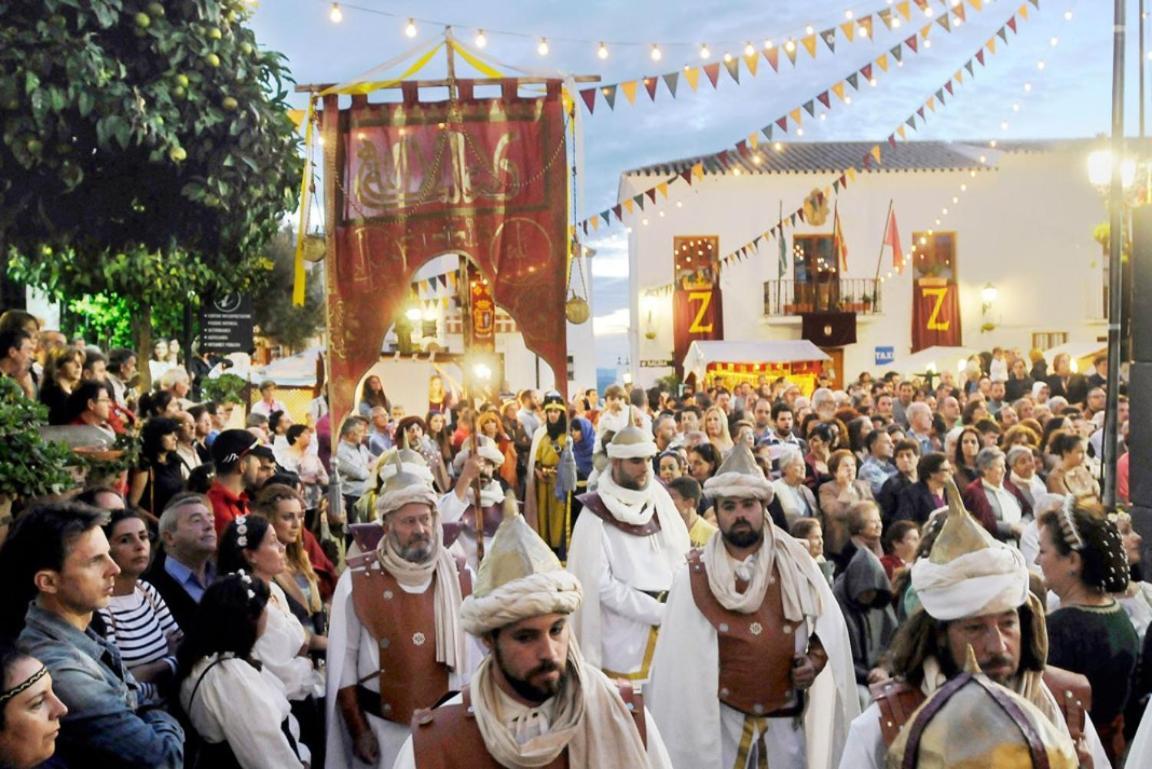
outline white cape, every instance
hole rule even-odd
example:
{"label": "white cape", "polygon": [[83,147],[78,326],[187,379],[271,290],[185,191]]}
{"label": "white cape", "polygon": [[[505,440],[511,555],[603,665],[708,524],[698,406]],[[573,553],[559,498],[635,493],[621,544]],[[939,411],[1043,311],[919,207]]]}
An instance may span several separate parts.
{"label": "white cape", "polygon": [[[730,769],[722,765],[722,733],[718,695],[719,658],[717,632],[695,605],[687,564],[678,571],[669,598],[663,629],[657,642],[647,700],[675,766],[696,769]],[[803,567],[811,581],[819,586],[823,610],[814,627],[828,655],[828,663],[807,693],[804,725],[807,750],[807,769],[834,769],[839,762],[850,724],[859,713],[849,636],[839,606],[815,562],[804,552]]]}

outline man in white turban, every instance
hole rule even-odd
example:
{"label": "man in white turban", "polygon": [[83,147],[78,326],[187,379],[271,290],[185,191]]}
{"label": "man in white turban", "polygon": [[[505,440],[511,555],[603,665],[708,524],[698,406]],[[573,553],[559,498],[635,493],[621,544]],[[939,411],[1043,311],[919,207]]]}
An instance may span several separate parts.
{"label": "man in white turban", "polygon": [[647,681],[659,629],[666,610],[665,601],[674,576],[690,549],[688,530],[666,489],[653,478],[652,459],[658,451],[651,434],[631,426],[617,432],[607,449],[610,465],[600,477],[597,491],[578,497],[584,506],[574,528],[567,567],[588,588],[583,606],[573,618],[574,630],[589,663],[602,669],[610,677],[642,683]]}
{"label": "man in white turban", "polygon": [[[445,545],[455,553],[467,559],[469,566],[475,570],[479,568],[478,534],[482,529],[485,552],[501,521],[506,517],[505,508],[514,513],[517,504],[514,495],[502,485],[498,472],[506,460],[492,439],[478,435],[476,456],[472,456],[472,442],[467,443],[461,454],[463,458],[461,472],[454,489],[440,498],[438,506],[445,528]],[[479,505],[476,500],[476,486],[479,486]]]}
{"label": "man in white turban", "polygon": [[655,655],[648,697],[675,766],[697,769],[830,769],[837,764],[849,724],[859,711],[848,632],[838,605],[822,573],[804,545],[773,525],[766,510],[774,492],[746,446],[737,445],[704,488],[714,504],[719,530],[701,550],[694,551],[675,576]]}
{"label": "man in white turban", "polygon": [[381,474],[386,479],[375,504],[382,523],[360,525],[357,535],[363,554],[349,558],[349,568],[341,575],[332,601],[327,674],[327,767],[338,769],[390,768],[407,736],[413,712],[430,706],[463,684],[480,656],[468,642],[458,619],[460,604],[471,589],[471,573],[444,548],[435,492],[424,474],[417,475],[396,455],[396,469]]}
{"label": "man in white turban", "polygon": [[961,672],[969,647],[982,673],[1035,705],[1056,729],[1073,739],[1083,767],[1107,768],[1109,764],[1097,734],[1086,714],[1092,690],[1085,677],[1046,665],[1047,641],[1043,604],[1029,590],[1028,570],[1018,549],[996,540],[964,507],[955,484],[949,481],[945,487],[948,503],[947,518],[928,556],[917,560],[911,568],[911,587],[921,606],[896,632],[891,645],[892,680],[871,685],[874,703],[852,722],[840,769],[883,769],[889,748],[908,723],[913,711],[928,697]]}
{"label": "man in white turban", "polygon": [[564,767],[578,769],[672,769],[658,730],[630,685],[618,686],[582,658],[568,621],[583,599],[579,581],[563,569],[551,550],[518,514],[502,522],[482,563],[474,592],[461,607],[461,624],[469,634],[481,638],[491,653],[481,662],[469,686],[442,706],[416,714],[411,735],[395,765],[395,769],[498,769],[502,767]]}

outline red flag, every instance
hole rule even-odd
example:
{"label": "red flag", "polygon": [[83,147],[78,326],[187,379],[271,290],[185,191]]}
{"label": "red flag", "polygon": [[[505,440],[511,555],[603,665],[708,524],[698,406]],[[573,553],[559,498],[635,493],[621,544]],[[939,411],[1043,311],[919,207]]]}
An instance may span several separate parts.
{"label": "red flag", "polygon": [[894,267],[898,273],[902,273],[903,265],[903,254],[894,209],[890,208],[889,215],[885,230],[883,242],[884,246],[891,246],[893,255],[893,263]]}
{"label": "red flag", "polygon": [[840,218],[838,214],[838,200],[834,209],[833,249],[838,261],[840,273],[846,273],[847,269],[847,262],[848,250],[844,238]]}

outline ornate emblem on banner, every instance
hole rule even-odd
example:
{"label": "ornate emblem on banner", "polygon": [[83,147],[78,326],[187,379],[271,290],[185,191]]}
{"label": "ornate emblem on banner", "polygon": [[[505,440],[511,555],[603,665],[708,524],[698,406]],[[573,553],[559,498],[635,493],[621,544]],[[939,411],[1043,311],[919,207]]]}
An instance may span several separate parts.
{"label": "ornate emblem on banner", "polygon": [[472,349],[494,350],[496,308],[489,283],[486,279],[473,279],[470,285],[470,301],[472,320]]}

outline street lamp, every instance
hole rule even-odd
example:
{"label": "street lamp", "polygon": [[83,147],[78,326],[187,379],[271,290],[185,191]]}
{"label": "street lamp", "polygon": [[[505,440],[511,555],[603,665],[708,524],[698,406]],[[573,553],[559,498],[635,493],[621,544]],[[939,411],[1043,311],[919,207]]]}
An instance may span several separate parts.
{"label": "street lamp", "polygon": [[[1088,157],[1087,163],[1089,180],[1095,187],[1106,188],[1111,184],[1113,172],[1113,156],[1111,150],[1107,149],[1092,151]],[[1121,184],[1125,190],[1130,189],[1135,180],[1137,168],[1135,159],[1125,156],[1121,158],[1120,165]]]}

